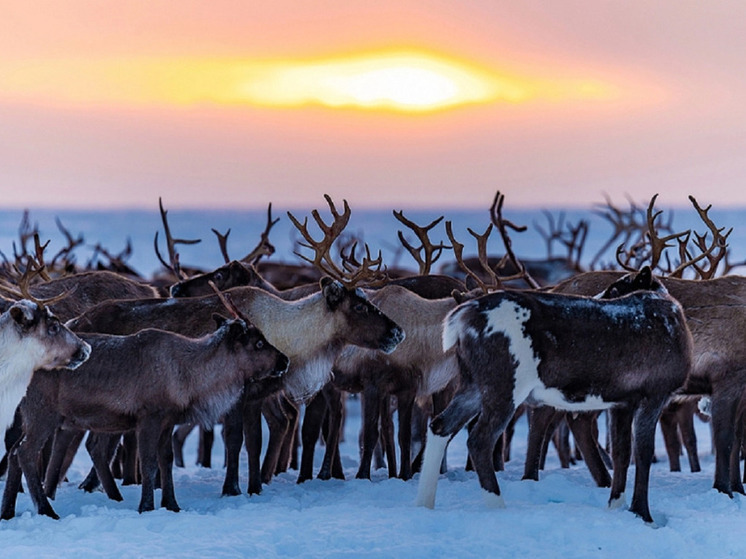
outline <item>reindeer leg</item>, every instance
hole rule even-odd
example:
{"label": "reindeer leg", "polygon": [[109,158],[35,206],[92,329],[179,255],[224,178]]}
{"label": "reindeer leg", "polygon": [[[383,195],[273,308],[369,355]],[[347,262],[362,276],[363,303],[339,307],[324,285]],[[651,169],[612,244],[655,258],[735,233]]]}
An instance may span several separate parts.
{"label": "reindeer leg", "polygon": [[398,396],[398,438],[401,456],[401,464],[399,476],[402,480],[409,480],[412,476],[412,458],[411,454],[412,440],[412,418],[415,396],[413,392],[407,392]]}
{"label": "reindeer leg", "polygon": [[656,401],[645,400],[638,410],[634,421],[635,451],[635,479],[633,495],[630,511],[641,517],[647,523],[653,523],[649,508],[648,495],[650,470],[654,454],[654,443],[656,426],[662,409],[665,403],[665,398]]}
{"label": "reindeer leg", "polygon": [[[275,472],[275,476],[290,469],[293,459],[293,454],[296,443],[296,438],[298,433],[299,411],[296,405],[287,398],[283,398],[281,401],[282,408],[289,424],[286,434],[284,438]],[[293,469],[297,469],[297,456],[296,463]]]}
{"label": "reindeer leg", "polygon": [[211,460],[212,450],[214,443],[214,431],[212,428],[208,429],[200,426],[199,432],[198,455],[198,464],[206,468],[211,468]]}
{"label": "reindeer leg", "polygon": [[740,411],[734,425],[734,443],[731,450],[730,463],[730,478],[731,488],[734,493],[744,494],[744,489],[740,474],[741,452],[741,443],[744,431],[744,414]]}
{"label": "reindeer leg", "polygon": [[0,519],[9,520],[15,517],[17,495],[20,491],[22,487],[22,471],[19,460],[16,446],[12,446],[7,453],[8,466],[6,479],[0,511]]}
{"label": "reindeer leg", "polygon": [[[261,493],[262,488],[261,475],[262,423],[262,415],[263,399],[256,399],[246,398],[242,406],[238,409],[243,425],[243,435],[248,456],[248,485],[247,494],[252,495]],[[223,493],[227,494],[241,494],[238,485],[238,456],[241,446],[239,441],[238,447],[233,450],[236,456],[231,455],[230,463],[235,464],[235,484],[233,488],[239,493]],[[230,482],[226,473],[226,483]]]}
{"label": "reindeer leg", "polygon": [[697,440],[694,424],[694,412],[697,405],[689,402],[680,409],[678,416],[679,427],[683,443],[686,450],[690,467],[690,471],[694,473],[701,471],[698,455]]}
{"label": "reindeer leg", "polygon": [[342,393],[330,383],[323,390],[327,404],[328,426],[328,431],[325,443],[325,452],[321,468],[317,476],[320,479],[326,480],[336,477],[340,479],[344,479],[344,475],[340,478],[336,475],[335,468],[335,462],[338,457],[342,423],[343,409]]}
{"label": "reindeer leg", "polygon": [[155,510],[154,498],[155,480],[158,469],[158,462],[157,457],[159,441],[161,437],[161,418],[157,416],[148,416],[141,420],[137,427],[137,439],[140,456],[141,478],[142,476],[141,497],[138,512],[143,512]]}
{"label": "reindeer leg", "polygon": [[71,430],[65,430],[58,428],[54,436],[49,462],[46,469],[44,481],[45,494],[51,499],[55,498],[57,488],[63,475],[64,465],[69,450],[72,446],[76,451],[86,431]]}
{"label": "reindeer leg", "polygon": [[609,503],[610,507],[615,508],[623,506],[627,475],[631,456],[632,423],[635,411],[626,405],[621,405],[611,410],[611,423],[610,427],[612,444],[613,473]]}
{"label": "reindeer leg", "polygon": [[27,434],[19,443],[17,447],[18,459],[27,482],[29,494],[37,509],[38,514],[48,516],[55,519],[60,519],[49,502],[43,490],[40,467],[40,456],[46,442],[52,438],[56,428],[56,424],[45,421],[43,425],[36,425],[35,428],[39,427],[32,438]]}
{"label": "reindeer leg", "polygon": [[716,457],[714,488],[732,498],[732,491],[730,469],[731,454],[735,443],[735,425],[738,401],[741,395],[736,389],[720,388],[717,392],[713,386],[712,405],[712,426]]}
{"label": "reindeer leg", "polygon": [[[259,452],[261,448],[261,403],[253,403],[247,400],[242,396],[239,400],[226,414],[223,421],[223,430],[226,455],[226,470],[222,492],[222,496],[236,496],[241,494],[239,483],[239,461],[246,422],[255,423],[260,426],[257,430],[259,439]],[[258,453],[253,451],[255,444],[247,438],[246,444],[249,455],[249,493],[252,494],[252,473],[258,486],[257,494],[261,489],[261,483],[259,473],[259,458]],[[259,417],[252,417],[255,413]]]}
{"label": "reindeer leg", "polygon": [[473,464],[481,486],[487,493],[485,497],[489,506],[494,507],[504,507],[504,502],[502,498],[494,467],[493,452],[497,439],[509,422],[515,410],[512,405],[508,405],[506,409],[489,411],[493,413],[484,412],[480,414],[467,439],[467,447],[472,458]]}
{"label": "reindeer leg", "polygon": [[598,441],[596,433],[596,427],[597,415],[594,413],[567,413],[566,415],[568,424],[585,463],[598,487],[611,487],[611,478],[602,455],[602,449]]}
{"label": "reindeer leg", "polygon": [[384,452],[387,458],[387,463],[389,478],[395,478],[397,475],[397,465],[396,446],[394,440],[394,432],[392,404],[392,399],[390,395],[386,394],[381,397],[379,410],[380,416],[380,442],[384,448]]}
{"label": "reindeer leg", "polygon": [[538,406],[528,409],[529,429],[529,434],[524,469],[523,480],[531,480],[538,481],[541,462],[542,449],[544,445],[544,441],[548,436],[549,429],[553,422],[553,418],[559,412],[550,406]]}
{"label": "reindeer leg", "polygon": [[174,462],[176,467],[182,468],[184,467],[183,448],[186,439],[196,425],[192,423],[184,423],[177,426],[174,431],[172,438],[172,444],[174,451]]}
{"label": "reindeer leg", "polygon": [[301,439],[302,443],[301,458],[301,463],[297,482],[301,483],[313,479],[313,464],[316,445],[320,435],[323,418],[326,410],[327,402],[320,391],[307,403],[301,429]]}
{"label": "reindeer leg", "polygon": [[379,439],[379,428],[378,428],[380,413],[380,395],[376,386],[368,385],[365,389],[362,395],[363,403],[363,440],[360,464],[356,477],[358,479],[370,479],[370,474],[373,451]]}
{"label": "reindeer leg", "polygon": [[471,384],[467,384],[462,386],[446,408],[431,421],[426,441],[423,462],[420,475],[416,505],[434,508],[438,477],[448,444],[455,434],[468,422],[479,413],[481,406],[481,396],[478,388]]}
{"label": "reindeer leg", "polygon": [[681,472],[680,460],[681,450],[681,444],[678,433],[677,420],[678,413],[677,404],[670,404],[662,412],[659,420],[669,462],[669,468],[671,472]]}
{"label": "reindeer leg", "polygon": [[290,425],[290,421],[284,411],[280,400],[286,396],[277,394],[277,397],[269,398],[264,400],[262,408],[263,415],[268,424],[269,435],[269,439],[265,456],[261,471],[261,478],[263,483],[269,483],[277,468],[280,454],[289,432]]}
{"label": "reindeer leg", "polygon": [[[108,497],[115,501],[122,501],[123,498],[117,486],[111,471],[110,465],[120,439],[120,434],[90,433],[85,445],[92,460],[97,479],[100,483]],[[91,492],[99,484],[96,484],[91,490],[90,485],[85,487],[81,483],[81,488]]]}
{"label": "reindeer leg", "polygon": [[158,462],[161,479],[161,507],[174,512],[179,512],[180,508],[176,500],[173,479],[173,462],[174,456],[171,441],[171,437],[173,429],[173,424],[169,422],[163,426],[158,443]]}

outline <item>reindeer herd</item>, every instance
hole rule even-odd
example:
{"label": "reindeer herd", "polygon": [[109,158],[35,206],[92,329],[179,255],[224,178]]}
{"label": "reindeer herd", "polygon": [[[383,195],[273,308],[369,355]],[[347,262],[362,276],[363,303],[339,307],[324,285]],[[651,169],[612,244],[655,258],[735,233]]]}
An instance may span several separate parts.
{"label": "reindeer herd", "polygon": [[[448,442],[467,427],[469,459],[490,506],[503,506],[496,474],[508,457],[512,421],[527,408],[530,424],[524,479],[536,480],[550,440],[569,429],[597,485],[610,488],[609,506],[623,506],[628,467],[636,464],[631,511],[649,523],[648,484],[658,421],[678,465],[681,439],[692,453],[692,418],[702,397],[709,400],[716,462],[714,488],[728,495],[744,491],[740,470],[746,382],[746,278],[729,274],[727,233],[691,198],[707,233],[675,232],[660,222],[654,196],[645,212],[633,205],[627,213],[608,203],[602,214],[614,225],[613,241],[620,241],[613,262],[601,264],[597,254],[586,272],[580,262],[588,224],[552,226],[545,240],[565,244],[567,256],[527,262],[513,254],[510,234],[524,230],[502,217],[503,196],[498,192],[490,209],[490,224],[483,235],[472,231],[479,255],[468,259],[449,222],[444,223],[450,244],[431,242],[430,235],[443,217],[421,227],[396,211],[393,216],[416,236],[414,244],[400,231],[401,246],[418,262],[418,272],[387,266],[364,243],[344,236],[351,212],[346,200],[340,212],[328,195],[331,223],[311,212],[322,239],[311,234],[308,221],[287,213],[301,238],[297,246],[301,264],[271,264],[271,205],[259,244],[241,260],[230,260],[224,235],[214,230],[226,265],[209,272],[185,268],[179,260],[177,244],[195,242],[173,238],[161,204],[168,260],[155,248],[166,275],[148,280],[136,276],[123,259],[97,249],[109,259],[108,269],[79,270],[69,257],[80,242],[64,231],[71,244],[49,260],[36,232],[24,221],[13,259],[5,258],[0,285],[0,421],[6,426],[6,475],[0,518],[12,519],[23,477],[38,514],[58,518],[50,502],[84,439],[94,467],[80,488],[91,491],[101,486],[110,499],[123,500],[116,481],[141,484],[140,513],[155,509],[155,488],[161,488],[161,507],[178,512],[172,473],[187,432],[200,428],[200,462],[207,467],[213,427],[221,423],[226,455],[223,495],[239,495],[239,456],[244,445],[248,453],[248,494],[257,494],[278,473],[297,468],[299,483],[312,478],[316,443],[323,435],[325,451],[318,479],[345,478],[338,450],[347,396],[360,395],[363,412],[358,478],[369,478],[377,449],[387,458],[389,475],[409,480],[419,471],[417,504],[432,508]],[[489,255],[486,242],[495,229],[503,240],[504,256]],[[610,445],[598,440],[598,419],[608,412]],[[456,262],[432,273],[435,262],[450,249]],[[263,418],[270,436],[262,458]]]}

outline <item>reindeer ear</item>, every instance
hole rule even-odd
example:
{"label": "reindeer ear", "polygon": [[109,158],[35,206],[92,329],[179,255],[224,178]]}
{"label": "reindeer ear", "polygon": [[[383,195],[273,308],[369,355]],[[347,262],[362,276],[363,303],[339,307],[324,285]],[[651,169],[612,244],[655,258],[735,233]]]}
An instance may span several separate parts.
{"label": "reindeer ear", "polygon": [[320,281],[322,291],[327,303],[328,308],[333,312],[344,299],[347,293],[344,287],[340,282],[324,276]]}
{"label": "reindeer ear", "polygon": [[11,306],[9,310],[11,318],[20,326],[25,329],[30,327],[34,320],[34,313],[28,304],[21,303],[17,303]]}
{"label": "reindeer ear", "polygon": [[219,329],[223,324],[229,320],[229,319],[217,313],[213,313],[212,317],[216,324]]}
{"label": "reindeer ear", "polygon": [[652,276],[652,271],[650,266],[644,266],[639,272],[636,278],[635,277],[635,282],[643,289],[650,289],[653,281]]}

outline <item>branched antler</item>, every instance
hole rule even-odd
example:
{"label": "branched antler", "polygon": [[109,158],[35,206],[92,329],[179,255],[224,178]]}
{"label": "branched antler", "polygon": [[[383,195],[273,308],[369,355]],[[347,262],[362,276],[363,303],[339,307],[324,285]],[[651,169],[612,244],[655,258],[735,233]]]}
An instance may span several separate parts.
{"label": "branched antler", "polygon": [[[714,276],[720,263],[726,255],[728,246],[727,239],[732,232],[732,227],[724,234],[725,227],[718,228],[708,214],[713,205],[708,205],[707,208],[701,208],[694,197],[690,195],[689,198],[698,214],[707,227],[713,239],[708,247],[707,242],[708,233],[701,235],[694,231],[694,244],[702,252],[696,257],[692,259],[687,251],[681,251],[682,257],[682,263],[679,268],[683,269],[689,266],[693,267],[700,279],[712,279]],[[707,269],[702,267],[697,263],[706,259],[708,263]],[[684,255],[689,256],[690,260],[684,263]]]}
{"label": "branched antler", "polygon": [[568,223],[565,227],[565,215],[562,211],[556,224],[552,214],[545,210],[544,214],[547,219],[550,228],[546,231],[538,224],[534,225],[545,242],[547,250],[547,258],[553,258],[553,246],[556,241],[565,246],[567,253],[566,259],[577,270],[581,269],[581,262],[582,254],[588,233],[589,225],[587,220],[581,220],[574,226]]}
{"label": "branched antler", "polygon": [[158,248],[158,232],[155,233],[154,246],[157,257],[163,266],[171,271],[177,279],[182,280],[187,278],[186,274],[182,271],[179,259],[179,255],[175,248],[177,244],[193,245],[202,241],[199,239],[193,240],[177,239],[173,238],[170,229],[167,218],[167,211],[163,209],[162,200],[159,196],[159,207],[165,234],[170,264],[165,261],[161,255]]}
{"label": "branched antler", "polygon": [[227,240],[231,231],[229,228],[226,233],[222,234],[214,228],[210,230],[217,236],[220,249],[222,255],[226,264],[230,262],[230,260],[227,249]]}
{"label": "branched antler", "polygon": [[420,226],[408,219],[403,215],[403,211],[395,211],[394,209],[393,214],[396,219],[414,232],[420,242],[420,247],[415,247],[406,240],[401,230],[397,231],[399,240],[404,247],[413,257],[419,266],[419,275],[430,275],[432,265],[438,260],[441,255],[443,250],[451,247],[442,243],[435,245],[429,240],[429,231],[443,220],[443,216],[436,219],[426,226]]}
{"label": "branched antler", "polygon": [[351,215],[351,211],[347,201],[343,200],[343,213],[338,212],[330,196],[326,194],[324,196],[329,206],[333,219],[332,224],[326,224],[316,209],[312,210],[311,214],[323,234],[322,240],[315,240],[308,230],[308,217],[302,223],[288,211],[288,217],[304,238],[305,243],[299,242],[300,246],[313,250],[314,258],[308,258],[296,250],[295,254],[305,261],[310,263],[323,273],[349,286],[353,286],[363,283],[380,282],[385,274],[385,270],[381,270],[382,260],[381,256],[375,259],[370,258],[370,252],[366,244],[367,256],[353,272],[350,267],[356,267],[356,261],[348,255],[341,267],[336,263],[331,255],[331,249],[344,230],[348,223]]}
{"label": "branched antler", "polygon": [[451,243],[457,263],[461,270],[476,283],[483,292],[486,293],[492,290],[502,288],[502,284],[500,279],[489,264],[486,247],[487,240],[494,226],[490,224],[482,235],[476,234],[470,227],[467,231],[477,240],[478,254],[478,261],[484,274],[491,280],[486,282],[481,274],[471,269],[465,262],[463,256],[464,245],[456,240],[452,230],[452,225],[451,221],[446,221],[445,226],[447,235]]}
{"label": "branched antler", "polygon": [[54,255],[49,265],[52,270],[58,269],[57,261],[59,260],[63,261],[61,267],[66,270],[74,265],[74,258],[72,258],[73,251],[79,246],[84,245],[84,239],[81,233],[76,239],[69,230],[64,227],[60,219],[56,216],[55,221],[56,225],[67,241],[67,245],[58,251],[58,253]]}
{"label": "branched antler", "polygon": [[[508,233],[508,228],[518,232],[522,232],[526,230],[527,226],[518,226],[507,220],[502,215],[502,209],[505,197],[498,191],[497,191],[490,210],[491,222],[499,232],[505,248],[505,255],[506,261],[511,263],[518,272],[509,278],[502,278],[502,282],[511,279],[523,279],[531,289],[538,289],[540,285],[528,272],[522,262],[519,261],[512,249],[512,242]],[[504,262],[500,264],[500,269],[504,264]]]}
{"label": "branched antler", "polygon": [[269,202],[267,213],[267,223],[265,229],[261,234],[259,243],[251,252],[241,259],[241,261],[256,265],[263,256],[270,256],[275,253],[275,248],[269,241],[269,234],[271,229],[279,222],[280,218],[272,220],[272,204]]}

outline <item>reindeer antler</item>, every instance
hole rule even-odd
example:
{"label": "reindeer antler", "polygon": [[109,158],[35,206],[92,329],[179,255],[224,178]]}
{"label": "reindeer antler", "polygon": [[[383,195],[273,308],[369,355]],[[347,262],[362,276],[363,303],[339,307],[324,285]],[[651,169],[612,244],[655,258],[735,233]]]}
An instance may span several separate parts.
{"label": "reindeer antler", "polygon": [[267,213],[267,223],[265,229],[260,236],[260,241],[256,247],[251,252],[241,259],[241,261],[256,265],[263,256],[270,256],[275,253],[275,248],[269,241],[269,234],[271,229],[279,222],[280,218],[272,220],[272,204],[269,202]]}
{"label": "reindeer antler", "polygon": [[163,266],[171,271],[177,279],[182,280],[187,278],[186,274],[182,271],[179,259],[179,255],[174,248],[178,244],[192,245],[201,242],[201,239],[194,240],[176,239],[172,236],[167,218],[167,211],[163,209],[162,200],[159,196],[159,207],[167,243],[170,264],[166,263],[159,252],[158,245],[158,232],[155,233],[154,246],[157,257]]}
{"label": "reindeer antler", "polygon": [[[708,205],[707,208],[701,208],[694,197],[690,195],[689,199],[702,220],[708,228],[712,236],[712,243],[707,247],[707,233],[700,235],[694,231],[694,243],[701,252],[697,257],[691,258],[688,251],[680,251],[682,255],[682,263],[680,266],[681,270],[689,266],[693,267],[697,273],[700,279],[711,279],[714,275],[720,262],[726,256],[728,247],[727,239],[734,229],[730,228],[723,236],[724,227],[718,228],[708,214],[713,205]],[[708,266],[706,269],[698,265],[698,262],[704,259],[708,260]],[[684,255],[689,256],[690,260],[683,263]]]}
{"label": "reindeer antler", "polygon": [[519,261],[512,249],[512,242],[508,233],[508,228],[518,232],[522,232],[526,230],[527,226],[518,226],[507,220],[502,215],[502,209],[505,197],[498,191],[497,191],[490,210],[491,221],[499,232],[506,251],[505,256],[518,272],[514,277],[506,278],[502,278],[503,282],[509,279],[523,279],[531,289],[538,289],[540,285],[528,272],[522,262]]}
{"label": "reindeer antler", "polygon": [[445,216],[441,216],[425,226],[420,226],[408,219],[403,215],[403,211],[395,211],[394,209],[393,214],[396,219],[414,232],[420,242],[420,247],[415,247],[406,240],[402,231],[398,231],[398,237],[401,243],[404,247],[413,257],[419,266],[419,275],[429,275],[432,265],[438,260],[441,255],[443,250],[450,247],[442,243],[435,245],[429,240],[429,231],[443,220]]}
{"label": "reindeer antler", "polygon": [[343,199],[343,208],[342,213],[338,212],[330,196],[326,193],[324,196],[330,209],[333,219],[332,223],[326,225],[316,208],[310,212],[324,236],[320,241],[315,240],[308,230],[308,217],[301,223],[292,213],[287,212],[289,218],[305,240],[305,243],[298,243],[303,247],[308,248],[314,251],[314,258],[309,258],[296,251],[295,254],[305,261],[313,265],[323,273],[349,286],[354,286],[364,282],[370,284],[382,281],[385,276],[385,270],[381,270],[382,258],[379,251],[379,257],[375,259],[370,258],[370,251],[366,244],[366,257],[361,265],[354,259],[354,255],[346,255],[342,258],[344,262],[341,268],[331,256],[331,249],[344,230],[348,223],[351,215],[351,211],[347,201]]}
{"label": "reindeer antler", "polygon": [[478,286],[486,293],[493,289],[497,289],[502,287],[501,280],[489,265],[486,247],[487,240],[494,226],[490,224],[482,235],[477,234],[470,228],[468,228],[469,233],[477,240],[478,254],[478,260],[484,272],[491,281],[490,283],[484,281],[481,275],[470,268],[465,262],[463,258],[463,253],[464,245],[456,240],[452,230],[452,225],[451,221],[446,221],[445,226],[447,235],[451,243],[457,263],[466,276],[471,277]]}

